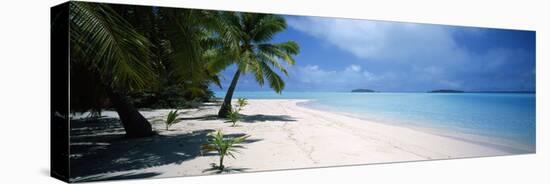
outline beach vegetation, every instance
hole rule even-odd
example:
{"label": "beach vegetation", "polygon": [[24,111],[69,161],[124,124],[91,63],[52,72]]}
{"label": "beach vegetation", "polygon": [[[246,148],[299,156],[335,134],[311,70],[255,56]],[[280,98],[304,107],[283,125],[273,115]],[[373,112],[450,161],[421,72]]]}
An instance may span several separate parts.
{"label": "beach vegetation", "polygon": [[248,100],[245,98],[238,98],[237,101],[237,106],[239,110],[242,110],[247,104],[248,106]]}
{"label": "beach vegetation", "polygon": [[173,110],[168,113],[167,118],[165,122],[166,128],[166,130],[169,130],[170,127],[175,124],[181,121],[180,120],[179,118],[178,120],[179,113],[178,115],[178,110]]}
{"label": "beach vegetation", "polygon": [[224,137],[223,131],[219,130],[218,131],[210,133],[208,137],[207,143],[201,146],[201,150],[202,154],[210,152],[216,152],[220,156],[219,161],[219,165],[215,166],[214,167],[221,171],[225,170],[224,159],[227,155],[235,159],[235,153],[237,153],[239,149],[244,147],[239,144],[246,140],[249,136],[246,135],[232,138],[228,137]]}
{"label": "beach vegetation", "polygon": [[239,108],[232,108],[231,112],[229,114],[228,113],[227,120],[232,123],[232,125],[230,126],[235,127],[237,124],[239,120],[240,122],[241,117],[240,110]]}

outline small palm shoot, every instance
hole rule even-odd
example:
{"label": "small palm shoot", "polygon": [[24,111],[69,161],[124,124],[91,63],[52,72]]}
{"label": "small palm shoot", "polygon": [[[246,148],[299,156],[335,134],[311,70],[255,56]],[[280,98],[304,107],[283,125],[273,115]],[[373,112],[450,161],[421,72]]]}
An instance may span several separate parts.
{"label": "small palm shoot", "polygon": [[167,118],[165,122],[166,126],[166,130],[169,130],[170,127],[175,124],[179,122],[180,120],[179,118],[178,120],[179,113],[178,115],[178,110],[173,111],[173,110],[168,113]]}
{"label": "small palm shoot", "polygon": [[247,104],[248,106],[248,102],[246,98],[238,98],[237,101],[237,105],[239,109],[240,110],[242,110]]}
{"label": "small palm shoot", "polygon": [[228,121],[232,123],[232,125],[230,126],[235,127],[237,123],[241,118],[241,115],[239,113],[240,109],[236,108],[233,108],[230,112],[227,117]]}
{"label": "small palm shoot", "polygon": [[245,147],[238,145],[246,140],[249,136],[249,135],[232,138],[225,138],[221,130],[216,131],[218,132],[213,132],[208,135],[208,140],[207,144],[202,145],[201,150],[203,154],[206,153],[215,151],[220,155],[219,166],[213,166],[221,172],[224,171],[225,166],[223,164],[224,158],[228,155],[235,159],[234,153],[238,153],[237,149]]}

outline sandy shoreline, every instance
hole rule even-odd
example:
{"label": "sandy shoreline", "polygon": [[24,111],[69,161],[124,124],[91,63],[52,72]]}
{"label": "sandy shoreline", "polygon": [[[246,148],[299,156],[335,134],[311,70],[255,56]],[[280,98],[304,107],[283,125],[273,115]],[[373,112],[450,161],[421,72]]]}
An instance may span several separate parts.
{"label": "sandy shoreline", "polygon": [[383,120],[372,120],[356,114],[345,112],[333,111],[326,108],[320,108],[314,105],[310,104],[311,100],[299,100],[301,101],[296,103],[298,106],[321,111],[326,112],[334,113],[340,115],[362,120],[365,122],[375,123],[388,125],[411,129],[427,133],[450,138],[481,145],[495,148],[505,152],[517,154],[527,153],[534,152],[535,148],[534,145],[527,145],[523,143],[519,142],[492,136],[484,136],[476,134],[467,133],[463,130],[453,130],[442,128],[437,128],[422,126],[409,125],[405,123]]}
{"label": "sandy shoreline", "polygon": [[[240,135],[245,134],[250,135],[249,141],[243,144],[246,148],[236,155],[237,159],[226,159],[226,165],[236,170],[241,170],[245,172],[318,167],[410,161],[503,155],[512,153],[494,147],[459,139],[416,130],[409,128],[373,122],[337,113],[318,110],[296,105],[306,100],[249,100],[250,104],[241,111],[245,118],[236,127],[215,118],[219,106],[211,105],[182,111],[183,122],[173,126],[170,131],[165,131],[163,123],[155,120],[164,118],[169,110],[142,111],[142,114],[153,122],[155,130],[160,133],[157,137],[134,140],[119,138],[121,131],[96,131],[95,134],[112,135],[114,139],[95,139],[82,132],[77,125],[72,126],[71,141],[71,165],[75,171],[73,177],[76,181],[180,176],[202,175],[212,173],[203,171],[211,168],[210,164],[217,162],[218,156],[212,155],[202,156],[198,154],[199,145],[204,142],[206,133],[215,130],[221,130],[227,134]],[[104,115],[113,116],[115,112],[105,112]]]}

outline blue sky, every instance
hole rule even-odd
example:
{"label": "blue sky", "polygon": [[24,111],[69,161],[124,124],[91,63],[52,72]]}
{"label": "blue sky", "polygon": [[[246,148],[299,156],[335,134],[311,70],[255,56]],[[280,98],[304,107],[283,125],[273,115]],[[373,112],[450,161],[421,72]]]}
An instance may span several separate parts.
{"label": "blue sky", "polygon": [[[428,91],[435,89],[454,89],[471,91],[502,90],[535,90],[535,33],[531,31],[508,30],[406,23],[298,16],[285,16],[289,28],[275,36],[273,43],[295,40],[300,45],[301,53],[295,57],[297,64],[288,68],[289,76],[284,78],[286,84],[285,91],[348,91],[358,88],[366,88],[380,91],[403,92]],[[240,78],[236,91],[270,91],[269,85],[259,86],[250,74]],[[235,71],[234,66],[222,72],[222,83],[225,91]],[[213,90],[220,91],[219,87]]]}

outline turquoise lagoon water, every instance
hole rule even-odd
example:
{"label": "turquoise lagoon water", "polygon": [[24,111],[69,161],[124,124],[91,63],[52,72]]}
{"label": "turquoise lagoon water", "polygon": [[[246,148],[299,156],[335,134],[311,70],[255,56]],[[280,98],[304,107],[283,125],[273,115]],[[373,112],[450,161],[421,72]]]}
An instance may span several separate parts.
{"label": "turquoise lagoon water", "polygon": [[[496,138],[512,143],[520,144],[526,152],[535,152],[535,105],[536,101],[535,94],[523,93],[361,93],[339,92],[285,92],[278,94],[271,92],[235,92],[234,97],[243,97],[251,99],[306,99],[313,100],[304,105],[311,107],[352,114],[358,117],[380,122],[395,123],[413,127],[443,129],[453,132],[458,132]],[[225,92],[216,92],[217,97],[223,98]]]}

